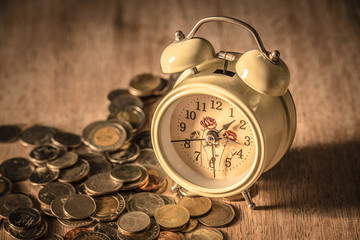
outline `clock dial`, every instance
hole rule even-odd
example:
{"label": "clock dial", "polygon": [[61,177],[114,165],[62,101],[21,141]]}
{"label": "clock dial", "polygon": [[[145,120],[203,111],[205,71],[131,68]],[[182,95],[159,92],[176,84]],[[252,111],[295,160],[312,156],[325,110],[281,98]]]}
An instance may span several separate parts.
{"label": "clock dial", "polygon": [[212,179],[229,179],[237,177],[247,171],[253,164],[257,147],[254,138],[253,128],[248,119],[240,109],[223,99],[208,95],[192,95],[179,99],[171,117],[170,126],[170,141],[179,157],[191,168],[202,175]]}

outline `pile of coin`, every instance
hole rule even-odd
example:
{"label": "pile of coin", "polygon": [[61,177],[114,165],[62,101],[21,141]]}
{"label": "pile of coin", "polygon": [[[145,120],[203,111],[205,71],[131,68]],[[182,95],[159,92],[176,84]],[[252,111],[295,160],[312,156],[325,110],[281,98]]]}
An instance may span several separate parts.
{"label": "pile of coin", "polygon": [[[4,226],[7,233],[16,239],[64,239],[55,233],[46,234],[48,225],[39,212],[33,208],[33,202],[28,195],[21,193],[11,193],[12,183],[29,179],[31,184],[39,188],[37,199],[43,213],[55,219],[64,226],[72,229],[65,234],[65,239],[104,239],[108,240],[159,239],[184,239],[192,231],[191,239],[223,239],[222,233],[215,229],[202,228],[195,230],[200,223],[209,227],[219,227],[229,224],[235,216],[233,208],[227,204],[212,202],[211,199],[194,195],[184,189],[180,190],[181,198],[177,201],[172,197],[161,194],[168,188],[167,176],[159,165],[152,148],[150,131],[140,131],[145,122],[144,105],[168,91],[171,85],[169,81],[149,74],[136,76],[130,81],[129,90],[117,89],[110,92],[107,97],[111,102],[109,106],[110,113],[107,120],[97,120],[85,126],[81,136],[71,133],[60,131],[51,127],[36,125],[22,131],[16,126],[8,125],[0,126],[0,142],[15,142],[18,138],[23,145],[32,147],[28,158],[10,158],[0,164],[0,218],[5,219]],[[94,226],[93,231],[89,230]]]}

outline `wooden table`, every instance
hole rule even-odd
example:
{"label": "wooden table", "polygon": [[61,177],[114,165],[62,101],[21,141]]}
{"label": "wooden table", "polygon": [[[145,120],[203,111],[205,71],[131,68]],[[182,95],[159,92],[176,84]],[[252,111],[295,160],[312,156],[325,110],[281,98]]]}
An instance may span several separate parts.
{"label": "wooden table", "polygon": [[[100,1],[22,1],[0,1],[0,124],[17,124],[24,128],[33,124],[43,124],[79,134],[88,123],[108,117],[106,93],[116,88],[126,88],[131,77],[137,74],[148,72],[167,77],[161,71],[159,61],[162,51],[173,39],[174,32],[180,28],[187,34],[197,21],[206,16],[225,15],[244,20],[258,30],[268,50],[278,49],[291,72],[290,89],[297,107],[298,125],[296,136],[291,149],[281,162],[261,177],[257,185],[258,193],[254,198],[260,209],[253,211],[249,210],[244,202],[232,202],[238,216],[228,228],[220,228],[229,239],[360,239],[360,223],[360,83],[359,78],[360,70],[360,26],[359,13],[360,5],[358,1],[189,1]],[[257,47],[248,32],[232,25],[211,23],[197,34],[210,40],[217,51],[224,50],[243,52]],[[0,161],[13,157],[26,156],[30,150],[17,143],[0,144]],[[35,196],[38,192],[26,181],[14,185],[15,190],[28,192]],[[50,230],[63,234],[68,230],[54,221],[50,226]],[[9,239],[2,229],[0,239]]]}

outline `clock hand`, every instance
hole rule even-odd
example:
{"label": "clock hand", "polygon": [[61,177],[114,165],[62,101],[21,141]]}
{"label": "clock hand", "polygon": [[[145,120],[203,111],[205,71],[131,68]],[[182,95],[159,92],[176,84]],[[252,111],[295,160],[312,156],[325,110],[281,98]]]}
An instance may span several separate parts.
{"label": "clock hand", "polygon": [[231,142],[236,144],[243,145],[243,144],[229,139],[227,138],[226,137],[227,142]]}
{"label": "clock hand", "polygon": [[237,121],[235,120],[233,120],[233,121],[223,125],[221,130],[220,130],[216,133],[219,133],[224,130],[227,130],[233,122]]}
{"label": "clock hand", "polygon": [[203,141],[207,139],[182,139],[180,140],[171,140],[171,142],[176,142],[191,141]]}
{"label": "clock hand", "polygon": [[216,161],[214,150],[214,144],[212,144],[212,158],[210,160],[210,164],[209,162],[211,168],[211,164],[213,166],[212,169],[213,167],[214,179],[215,177],[215,159]]}

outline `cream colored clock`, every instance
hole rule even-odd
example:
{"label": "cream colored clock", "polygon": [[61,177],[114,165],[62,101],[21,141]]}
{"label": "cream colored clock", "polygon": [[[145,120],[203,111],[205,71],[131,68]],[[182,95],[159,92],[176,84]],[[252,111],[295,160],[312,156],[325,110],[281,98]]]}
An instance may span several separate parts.
{"label": "cream colored clock", "polygon": [[[161,67],[165,73],[183,72],[175,83],[174,87],[163,99],[158,106],[154,114],[152,124],[152,140],[155,153],[161,165],[167,173],[176,183],[190,191],[204,196],[215,197],[229,197],[242,193],[252,209],[254,205],[247,190],[252,186],[263,173],[273,167],[284,155],[290,147],[295,134],[296,124],[296,116],[294,103],[288,90],[290,75],[285,63],[279,58],[279,51],[268,53],[265,49],[256,31],[250,26],[242,21],[226,17],[208,17],[199,21],[186,38],[179,30],[175,35],[175,41],[165,49],[161,57]],[[196,32],[202,24],[211,21],[219,21],[231,23],[244,27],[252,33],[260,50],[252,50],[243,54],[232,52],[220,52],[216,54],[213,47],[206,39],[194,37]]]}

